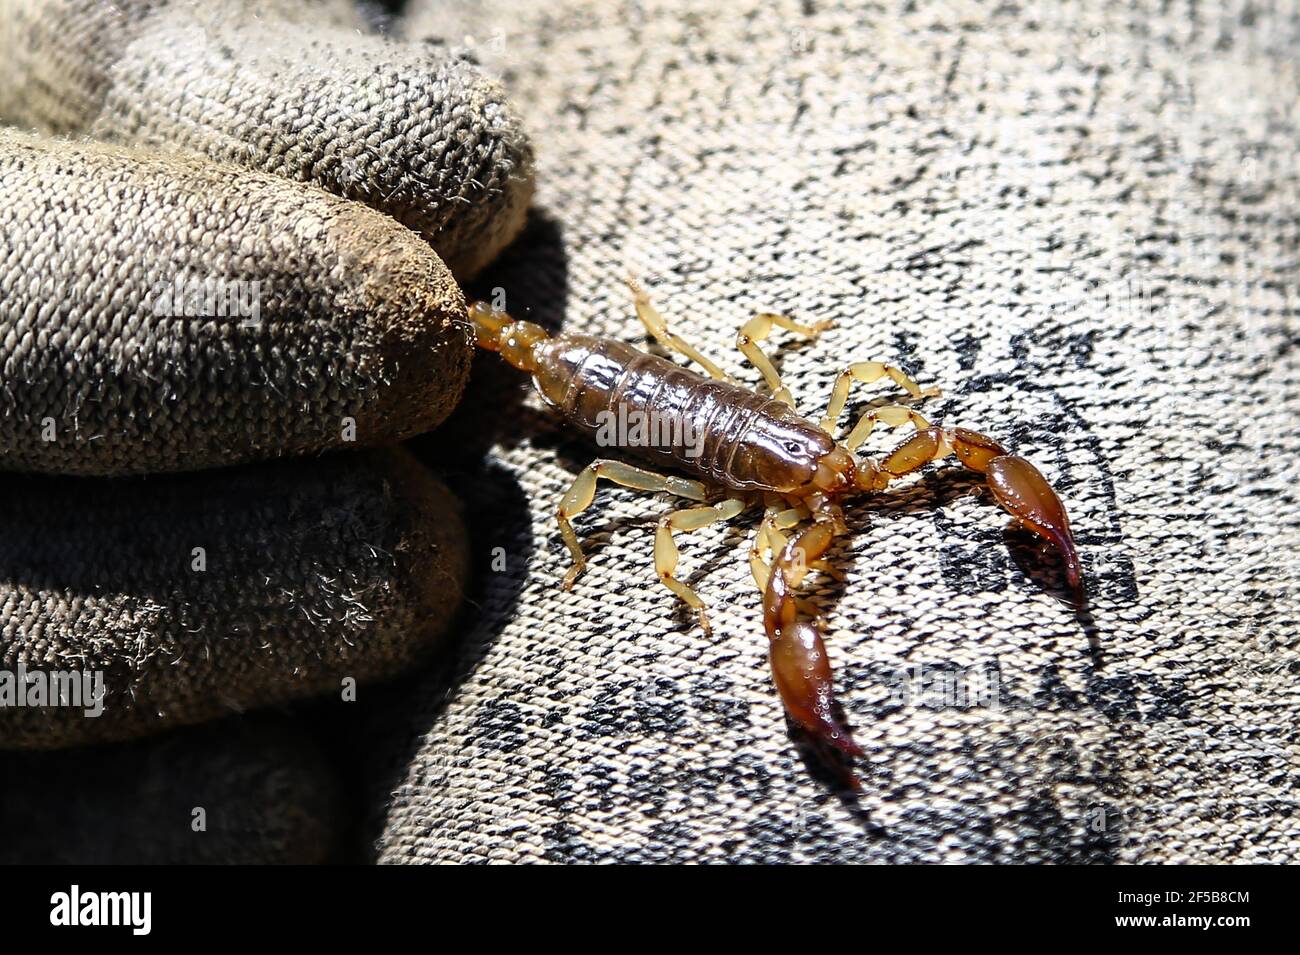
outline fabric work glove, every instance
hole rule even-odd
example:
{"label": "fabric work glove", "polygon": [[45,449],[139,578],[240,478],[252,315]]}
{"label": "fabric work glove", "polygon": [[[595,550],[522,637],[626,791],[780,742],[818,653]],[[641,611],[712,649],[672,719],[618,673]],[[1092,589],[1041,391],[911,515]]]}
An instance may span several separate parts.
{"label": "fabric work glove", "polygon": [[[472,347],[458,281],[473,275],[520,231],[532,190],[530,145],[496,85],[464,58],[365,32],[348,3],[2,0],[0,9],[0,167],[0,467],[5,531],[0,544],[1,660],[20,699],[0,708],[0,747],[42,748],[121,739],[388,676],[426,657],[455,614],[467,574],[467,540],[456,500],[422,463],[390,445],[437,426],[460,400]],[[40,705],[84,688],[84,706]]]}

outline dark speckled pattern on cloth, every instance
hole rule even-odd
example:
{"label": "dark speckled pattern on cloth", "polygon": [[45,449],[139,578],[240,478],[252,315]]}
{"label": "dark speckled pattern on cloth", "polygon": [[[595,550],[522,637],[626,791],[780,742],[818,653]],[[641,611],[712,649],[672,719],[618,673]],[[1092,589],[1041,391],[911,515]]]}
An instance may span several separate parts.
{"label": "dark speckled pattern on cloth", "polygon": [[[649,562],[653,522],[668,502],[607,488],[578,528],[593,553],[589,573],[569,595],[557,587],[567,563],[552,520],[558,494],[595,452],[556,429],[534,400],[503,415],[477,492],[479,547],[505,547],[507,571],[480,564],[482,619],[465,640],[450,686],[431,680],[397,704],[409,730],[395,734],[378,851],[381,861],[1283,862],[1298,858],[1296,688],[1298,411],[1295,296],[1300,200],[1295,164],[1299,27],[1294,9],[1239,3],[743,3],[670,2],[619,6],[567,0],[524,12],[499,2],[472,13],[453,3],[411,15],[410,32],[472,42],[538,135],[538,213],[524,245],[486,279],[537,319],[642,340],[620,275],[639,273],[684,334],[731,365],[736,326],[761,307],[838,321],[835,332],[780,357],[801,410],[819,413],[838,367],[849,357],[897,360],[946,391],[927,407],[941,420],[983,428],[1037,462],[1063,493],[1077,529],[1092,601],[1080,618],[975,480],[949,469],[848,511],[856,532],[832,553],[846,583],[812,595],[825,610],[842,705],[866,753],[857,802],[808,772],[788,734],[767,672],[758,600],[745,565],[747,523],[689,535],[682,568],[713,609],[714,635],[706,638],[655,581]],[[887,389],[856,391],[857,406]]]}

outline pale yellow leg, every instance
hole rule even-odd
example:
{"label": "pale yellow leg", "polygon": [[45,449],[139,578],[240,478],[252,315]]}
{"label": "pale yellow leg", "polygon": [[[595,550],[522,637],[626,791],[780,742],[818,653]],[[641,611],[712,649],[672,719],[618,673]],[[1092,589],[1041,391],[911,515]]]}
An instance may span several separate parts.
{"label": "pale yellow leg", "polygon": [[592,504],[598,479],[603,478],[626,487],[655,492],[666,492],[693,500],[704,501],[707,497],[704,485],[700,482],[672,476],[666,476],[624,463],[605,459],[598,459],[580,473],[562,499],[557,509],[557,519],[562,537],[573,558],[573,564],[564,578],[564,588],[569,590],[585,568],[585,560],[571,520]]}
{"label": "pale yellow leg", "polygon": [[821,422],[821,428],[831,434],[844,409],[847,399],[851,382],[855,380],[867,384],[873,383],[887,376],[914,398],[933,397],[940,395],[939,388],[921,388],[918,383],[899,368],[877,361],[854,363],[840,373],[835,382],[825,416]]}
{"label": "pale yellow leg", "polygon": [[[751,546],[750,561],[751,572],[761,593],[765,593],[770,575],[770,562],[763,560],[763,551],[770,551],[774,558],[782,551],[788,541],[781,529],[790,529],[811,516],[806,508],[800,507],[778,512],[771,508],[756,530],[754,541]],[[824,627],[823,616],[818,608],[806,598],[795,597],[796,605],[804,615],[815,620],[819,627]],[[826,560],[813,561],[809,566],[824,571],[829,569]]]}
{"label": "pale yellow leg", "polygon": [[899,405],[889,405],[864,413],[859,419],[842,444],[849,451],[855,451],[872,432],[877,422],[882,422],[890,427],[899,427],[910,423],[919,431],[931,426],[926,418],[912,409]]}
{"label": "pale yellow leg", "polygon": [[762,375],[774,398],[793,408],[794,402],[788,389],[784,386],[778,373],[770,360],[761,349],[759,343],[769,337],[774,326],[814,339],[819,333],[831,327],[832,322],[825,321],[810,325],[801,324],[786,316],[769,313],[762,313],[750,319],[739,331],[736,342],[738,348],[746,358]]}
{"label": "pale yellow leg", "polygon": [[666,321],[653,305],[644,289],[635,279],[630,278],[626,281],[634,295],[636,311],[639,318],[649,333],[666,348],[677,352],[700,365],[713,378],[721,380],[731,380],[725,372],[691,345],[670,330]]}
{"label": "pale yellow leg", "polygon": [[656,532],[654,555],[655,568],[660,580],[681,599],[698,613],[701,626],[706,634],[710,632],[705,605],[694,589],[674,576],[679,559],[679,552],[673,537],[673,531],[687,531],[699,529],[720,521],[730,520],[743,511],[746,506],[744,500],[732,498],[711,506],[694,507],[671,512],[660,519]]}
{"label": "pale yellow leg", "polygon": [[781,510],[770,506],[758,526],[750,551],[750,565],[752,575],[761,593],[765,592],[770,574],[770,564],[762,558],[765,551],[777,555],[784,547],[787,541],[782,531],[793,527],[811,515],[803,506]]}

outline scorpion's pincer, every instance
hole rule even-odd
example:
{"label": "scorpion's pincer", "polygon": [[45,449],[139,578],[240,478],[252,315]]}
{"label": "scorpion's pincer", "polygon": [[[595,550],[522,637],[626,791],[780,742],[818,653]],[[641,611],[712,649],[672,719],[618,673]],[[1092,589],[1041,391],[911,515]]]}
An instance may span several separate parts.
{"label": "scorpion's pincer", "polygon": [[1085,600],[1080,564],[1064,505],[1046,478],[1028,460],[1009,453],[999,444],[987,436],[962,428],[936,432],[938,439],[947,443],[968,468],[984,474],[997,502],[1023,526],[1051,543],[1059,553],[1064,563],[1068,583],[1080,605]]}
{"label": "scorpion's pincer", "polygon": [[770,634],[769,653],[773,677],[787,714],[797,723],[815,736],[851,756],[862,756],[864,751],[852,740],[850,732],[835,718],[832,675],[825,647],[815,623],[805,620],[797,620],[780,626],[774,635]]}
{"label": "scorpion's pincer", "polygon": [[1028,529],[1049,541],[1059,552],[1064,563],[1068,582],[1079,602],[1084,599],[1080,563],[1065,509],[1059,497],[1043,475],[1029,462],[1019,456],[1008,455],[995,458],[989,462],[986,474],[987,482],[999,504]]}
{"label": "scorpion's pincer", "polygon": [[863,752],[834,714],[833,678],[825,646],[816,622],[799,619],[794,590],[806,574],[808,565],[822,556],[833,542],[834,528],[830,522],[821,521],[808,527],[787,545],[773,563],[764,600],[765,625],[769,639],[769,657],[774,680],[785,709],[790,718],[817,738],[851,756],[862,756]]}

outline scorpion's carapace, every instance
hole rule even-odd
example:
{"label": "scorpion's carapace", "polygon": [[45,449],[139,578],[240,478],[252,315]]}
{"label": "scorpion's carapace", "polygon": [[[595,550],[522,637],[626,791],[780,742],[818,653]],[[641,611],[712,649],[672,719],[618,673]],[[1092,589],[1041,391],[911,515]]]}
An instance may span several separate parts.
{"label": "scorpion's carapace", "polygon": [[[853,757],[862,753],[834,712],[832,677],[818,618],[795,593],[809,570],[817,567],[844,526],[839,502],[852,495],[884,491],[891,482],[950,455],[985,477],[995,499],[1023,526],[1045,539],[1061,554],[1070,587],[1083,599],[1080,567],[1065,508],[1052,487],[1034,466],[978,432],[934,426],[909,406],[889,405],[865,413],[841,443],[831,437],[853,381],[868,383],[887,378],[916,398],[935,396],[895,366],[873,361],[852,363],[837,377],[826,413],[818,426],[798,415],[776,371],[759,346],[775,326],[812,337],[829,324],[804,325],[781,315],[762,314],[747,322],[736,339],[738,348],[760,371],[773,396],[767,397],[732,382],[724,372],[672,332],[639,286],[632,282],[638,316],[657,341],[704,367],[707,377],[615,340],[580,334],[549,336],[536,324],[515,320],[480,301],[469,308],[481,345],[531,375],[540,394],[572,424],[604,445],[690,477],[667,475],[609,458],[598,459],[578,475],[556,509],[561,534],[574,559],[564,584],[571,587],[586,564],[571,520],[591,504],[600,477],[636,489],[669,493],[700,503],[664,514],[655,533],[655,567],[662,582],[698,613],[707,632],[705,606],[692,587],[676,576],[678,552],[673,534],[727,520],[755,505],[767,509],[750,552],[751,570],[761,590],[773,677],[788,716],[813,736]],[[877,424],[914,427],[916,432],[878,462],[853,454]],[[608,423],[632,418],[671,425],[640,430],[641,440],[609,440]],[[810,520],[790,541],[782,533]],[[710,503],[710,487],[724,492]]]}

